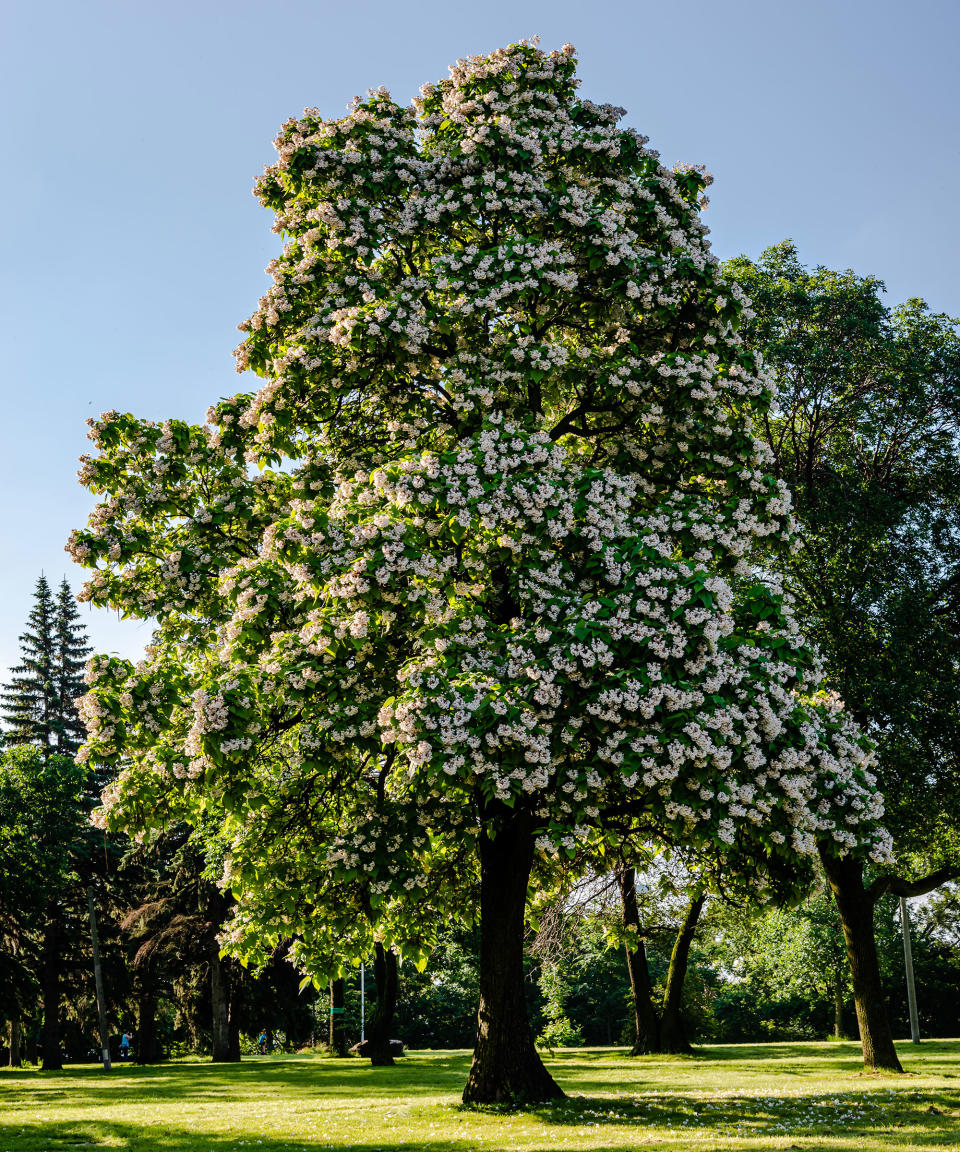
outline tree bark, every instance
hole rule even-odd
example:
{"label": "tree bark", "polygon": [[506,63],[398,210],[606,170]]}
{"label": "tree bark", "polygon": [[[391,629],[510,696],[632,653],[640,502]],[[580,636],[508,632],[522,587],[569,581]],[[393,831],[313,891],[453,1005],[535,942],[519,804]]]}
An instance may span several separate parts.
{"label": "tree bark", "polygon": [[621,897],[622,922],[637,946],[633,949],[628,942],[625,946],[625,951],[633,1004],[634,1024],[634,1042],[630,1055],[634,1056],[660,1052],[660,1023],[653,999],[653,992],[639,917],[635,883],[635,869],[631,867],[619,870],[616,875]]}
{"label": "tree bark", "polygon": [[[528,817],[502,805],[490,806],[480,833],[479,848],[481,870],[480,893],[480,997],[477,1038],[471,1067],[463,1094],[465,1104],[532,1102],[563,1098],[563,1094],[546,1069],[535,1047],[526,1008],[523,965],[523,938],[527,888],[534,850],[534,839]],[[490,819],[500,817],[495,839],[488,832]]]}
{"label": "tree bark", "polygon": [[60,974],[62,962],[61,951],[62,928],[60,911],[54,901],[48,905],[42,948],[41,973],[41,992],[43,1007],[43,1024],[41,1042],[41,1057],[43,1070],[62,1070],[60,1026]]}
{"label": "tree bark", "polygon": [[212,1017],[212,1062],[234,1062],[237,1058],[231,1052],[229,976],[226,964],[220,959],[218,942],[214,941],[210,950],[211,1003]]}
{"label": "tree bark", "polygon": [[395,1063],[390,1050],[390,1034],[396,1007],[398,976],[396,954],[390,949],[385,949],[378,941],[375,946],[374,971],[376,990],[376,999],[368,1021],[367,1032],[368,1053],[373,1066],[391,1066]]}
{"label": "tree bark", "polygon": [[874,918],[875,900],[863,885],[863,863],[849,856],[839,858],[821,850],[821,859],[839,911],[853,984],[855,1004],[865,1067],[876,1069],[903,1072],[893,1041],[888,1018],[875,941]]}
{"label": "tree bark", "polygon": [[682,1017],[682,991],[688,967],[689,955],[696,929],[706,898],[705,892],[698,892],[691,900],[673,947],[668,972],[660,1020],[661,1052],[688,1054],[692,1052]]}
{"label": "tree bark", "polygon": [[18,1016],[14,1016],[9,1023],[9,1052],[8,1063],[10,1067],[19,1067],[21,1064],[21,1024]]}

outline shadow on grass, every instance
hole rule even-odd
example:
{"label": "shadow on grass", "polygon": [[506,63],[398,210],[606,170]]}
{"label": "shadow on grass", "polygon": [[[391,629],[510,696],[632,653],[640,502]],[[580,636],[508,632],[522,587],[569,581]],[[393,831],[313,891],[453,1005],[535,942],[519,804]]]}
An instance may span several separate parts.
{"label": "shadow on grass", "polygon": [[[533,1141],[527,1133],[523,1145],[533,1152],[565,1152],[570,1146],[562,1128],[575,1125],[581,1135],[592,1136],[589,1152],[643,1152],[648,1149],[686,1149],[693,1138],[701,1152],[727,1152],[731,1143],[762,1141],[765,1148],[828,1148],[833,1152],[852,1152],[868,1147],[874,1152],[892,1152],[895,1148],[956,1149],[960,1128],[956,1117],[930,1112],[926,1097],[916,1110],[900,1105],[869,1109],[848,1100],[828,1105],[819,1097],[790,1098],[790,1114],[768,1101],[733,1096],[708,1109],[692,1110],[689,1098],[663,1097],[610,1112],[610,1101],[582,1099],[557,1107],[526,1112],[540,1117],[547,1126]],[[113,1121],[0,1125],[4,1146],[22,1152],[58,1152],[62,1149],[99,1148],[127,1149],[131,1152],[235,1152],[242,1147],[251,1152],[305,1152],[319,1143],[316,1135],[294,1139],[205,1132],[164,1125],[153,1127]],[[329,1143],[320,1135],[320,1147],[360,1152],[473,1152],[480,1146],[472,1132],[460,1135],[449,1127],[443,1138],[422,1140],[388,1137]],[[509,1148],[509,1136],[499,1145],[493,1133],[485,1133],[483,1148]],[[620,1125],[620,1132],[603,1132],[605,1125]],[[805,1142],[785,1144],[786,1139]]]}
{"label": "shadow on grass", "polygon": [[431,1055],[424,1059],[406,1055],[391,1068],[375,1068],[364,1059],[268,1058],[231,1064],[170,1063],[152,1066],[120,1065],[105,1074],[99,1065],[69,1066],[60,1072],[1,1070],[0,1082],[6,1107],[24,1100],[42,1106],[64,1101],[78,1107],[114,1103],[126,1093],[135,1098],[145,1093],[155,1102],[172,1101],[210,1103],[235,1101],[237,1094],[282,1092],[285,1098],[317,1100],[330,1095],[350,1101],[368,1097],[373,1090],[381,1097],[398,1097],[408,1100],[451,1093],[459,1097],[469,1066],[469,1055],[461,1053]]}
{"label": "shadow on grass", "polygon": [[[389,1069],[373,1069],[368,1061],[297,1057],[252,1059],[236,1065],[177,1063],[152,1067],[120,1066],[108,1075],[97,1066],[71,1067],[60,1073],[6,1070],[0,1075],[3,1106],[29,1109],[30,1123],[0,1122],[0,1151],[47,1152],[60,1149],[110,1147],[142,1152],[302,1152],[318,1145],[350,1152],[469,1152],[510,1147],[509,1135],[498,1144],[495,1110],[464,1110],[457,1106],[470,1060],[469,1053],[411,1053]],[[651,1148],[713,1152],[741,1146],[827,1148],[834,1152],[892,1152],[896,1148],[960,1148],[960,1086],[927,1086],[909,1078],[890,1078],[873,1083],[858,1081],[859,1045],[780,1045],[711,1047],[692,1058],[627,1057],[624,1050],[565,1050],[548,1064],[571,1099],[522,1111],[541,1126],[523,1139],[530,1152],[558,1152],[587,1137],[590,1152],[640,1152]],[[339,1140],[315,1128],[307,1135],[205,1131],[202,1117],[191,1129],[176,1103],[200,1105],[222,1116],[252,1100],[317,1114],[317,1105],[335,1109],[341,1118],[356,1105],[393,1107],[400,1100],[412,1106],[410,1136],[384,1130],[379,1140],[368,1130],[344,1137],[353,1125],[338,1126]],[[754,1091],[749,1081],[732,1093],[697,1076],[697,1069],[732,1060],[767,1077]],[[943,1076],[940,1066],[957,1070],[957,1044],[929,1042],[916,1055],[918,1071]],[[163,1105],[164,1115],[144,1124],[124,1115],[123,1102]],[[444,1134],[420,1139],[416,1130],[422,1107],[441,1120]],[[63,1106],[87,1110],[83,1117],[43,1121],[44,1108],[62,1112]],[[794,1094],[799,1085],[782,1074],[800,1074],[822,1081]],[[468,1129],[481,1124],[482,1144]],[[900,1051],[909,1063],[909,1045]]]}
{"label": "shadow on grass", "polygon": [[864,1148],[863,1139],[869,1136],[871,1149],[923,1146],[960,1147],[960,1091],[951,1089],[927,1089],[905,1090],[901,1089],[778,1095],[739,1093],[706,1100],[690,1094],[636,1091],[618,1099],[582,1096],[526,1110],[550,1126],[602,1129],[609,1126],[630,1126],[641,1141],[643,1129],[656,1129],[662,1142],[664,1130],[676,1138],[697,1134],[697,1148],[709,1148],[703,1137],[713,1132],[738,1139],[832,1137],[831,1148]]}

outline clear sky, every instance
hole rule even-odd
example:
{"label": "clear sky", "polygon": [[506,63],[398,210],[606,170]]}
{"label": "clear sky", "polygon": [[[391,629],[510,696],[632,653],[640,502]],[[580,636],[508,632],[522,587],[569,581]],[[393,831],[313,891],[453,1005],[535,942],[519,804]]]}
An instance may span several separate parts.
{"label": "clear sky", "polygon": [[[338,116],[350,98],[382,83],[404,102],[456,60],[539,33],[546,48],[575,44],[586,97],[627,107],[627,122],[649,136],[666,162],[704,163],[715,175],[707,219],[718,256],[757,255],[768,245],[792,236],[806,263],[851,268],[885,279],[891,302],[919,294],[938,310],[960,316],[959,247],[956,218],[960,172],[960,4],[955,0],[689,0],[682,4],[659,0],[487,0],[476,4],[383,0],[191,0],[6,0],[0,6],[0,127],[5,174],[0,186],[2,359],[3,561],[0,565],[0,665],[14,663],[36,576],[83,578],[61,549],[71,528],[83,524],[92,502],[74,479],[89,416],[113,407],[151,418],[201,418],[210,402],[241,387],[231,359],[239,322],[251,313],[267,282],[262,270],[278,247],[268,215],[250,195],[253,178],[274,157],[271,143],[282,121],[309,105]],[[134,656],[149,637],[147,627],[83,609],[97,647]]]}

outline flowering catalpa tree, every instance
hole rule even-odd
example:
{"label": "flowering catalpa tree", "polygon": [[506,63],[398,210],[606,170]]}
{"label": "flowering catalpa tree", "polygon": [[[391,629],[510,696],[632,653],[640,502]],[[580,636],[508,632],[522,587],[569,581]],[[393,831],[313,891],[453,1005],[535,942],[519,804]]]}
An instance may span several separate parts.
{"label": "flowering catalpa tree", "polygon": [[261,390],[219,402],[201,428],[106,413],[91,430],[99,455],[83,464],[83,483],[106,497],[69,549],[94,572],[85,597],[159,623],[143,663],[95,658],[84,703],[90,753],[122,767],[105,800],[114,820],[134,827],[203,809],[223,815],[238,916],[225,945],[243,954],[253,937],[297,933],[300,963],[316,972],[379,941],[422,956],[434,924],[461,911],[472,868],[480,886],[481,978],[478,1040],[464,1099],[477,1102],[559,1095],[533,1046],[524,1006],[521,939],[532,866],[628,825],[671,841],[789,860],[827,838],[840,850],[884,856],[887,846],[865,743],[837,709],[815,703],[819,672],[781,593],[749,565],[752,543],[789,540],[789,503],[750,427],[772,398],[756,361],[735,336],[744,302],[721,280],[698,213],[707,179],[697,170],[667,171],[637,132],[617,126],[622,110],[580,99],[572,48],[546,54],[527,42],[463,62],[406,108],[380,89],[333,121],[312,110],[285,125],[257,192],[287,242],[271,267],[274,283],[243,330],[237,365],[262,377]]}

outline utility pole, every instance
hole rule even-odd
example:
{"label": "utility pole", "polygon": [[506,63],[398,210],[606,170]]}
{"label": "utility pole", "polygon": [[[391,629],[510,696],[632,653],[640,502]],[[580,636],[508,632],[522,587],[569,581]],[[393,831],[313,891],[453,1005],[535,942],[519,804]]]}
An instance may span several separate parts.
{"label": "utility pole", "polygon": [[902,895],[899,899],[907,987],[908,1005],[912,1043],[920,1044],[920,1037],[917,1002],[910,933],[910,919],[906,900]]}
{"label": "utility pole", "polygon": [[99,1027],[103,1066],[105,1071],[109,1071],[111,1067],[108,1030],[103,985],[95,907],[92,887],[88,887],[87,891],[96,993],[99,1021]]}

